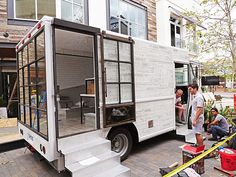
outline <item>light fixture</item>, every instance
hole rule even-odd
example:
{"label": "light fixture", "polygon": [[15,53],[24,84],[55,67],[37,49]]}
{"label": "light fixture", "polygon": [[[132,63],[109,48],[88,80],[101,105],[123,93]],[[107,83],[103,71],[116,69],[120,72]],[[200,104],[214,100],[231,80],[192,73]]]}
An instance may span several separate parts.
{"label": "light fixture", "polygon": [[4,32],[3,35],[5,38],[9,37],[9,33],[8,32]]}

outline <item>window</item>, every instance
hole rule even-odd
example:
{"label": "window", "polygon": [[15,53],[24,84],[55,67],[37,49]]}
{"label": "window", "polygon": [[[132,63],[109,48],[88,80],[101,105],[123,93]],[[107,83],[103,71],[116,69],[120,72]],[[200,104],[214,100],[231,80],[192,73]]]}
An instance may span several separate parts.
{"label": "window", "polygon": [[188,76],[189,78],[188,72],[189,74],[189,69],[187,64],[180,64],[176,63],[175,66],[175,74],[176,82],[176,86],[187,86],[189,82],[187,81],[189,81]]}
{"label": "window", "polygon": [[183,42],[181,34],[182,27],[181,20],[177,18],[173,17],[170,18],[170,22],[171,38],[171,46],[180,47],[178,48],[183,48],[184,44],[184,40]]}
{"label": "window", "polygon": [[105,95],[105,116],[106,120],[105,122],[106,126],[113,125],[119,123],[135,120],[134,109],[134,88],[133,73],[132,44],[127,42],[123,42],[109,39],[104,39],[104,65],[105,77],[104,75],[105,83],[105,87],[106,87],[104,95]]}
{"label": "window", "polygon": [[19,87],[20,85],[19,92],[19,108],[20,114],[19,120],[25,124],[33,130],[45,136],[47,136],[48,131],[47,126],[48,126],[47,119],[47,107],[46,84],[46,79],[45,62],[44,39],[44,31],[43,31],[31,40],[22,50],[18,52],[17,57],[18,55],[18,69]]}
{"label": "window", "polygon": [[41,19],[44,15],[55,16],[56,16],[56,13],[55,0],[15,0],[15,18],[29,19],[33,19],[37,20]]}
{"label": "window", "polygon": [[134,37],[138,37],[143,39],[147,39],[147,13],[146,8],[140,5],[136,4],[135,3],[123,0],[111,0],[109,1],[110,5],[110,25],[109,29],[112,31],[123,34],[129,35]]}
{"label": "window", "polygon": [[61,18],[66,20],[75,22],[80,23],[84,23],[85,21],[85,13],[84,0],[61,0]]}

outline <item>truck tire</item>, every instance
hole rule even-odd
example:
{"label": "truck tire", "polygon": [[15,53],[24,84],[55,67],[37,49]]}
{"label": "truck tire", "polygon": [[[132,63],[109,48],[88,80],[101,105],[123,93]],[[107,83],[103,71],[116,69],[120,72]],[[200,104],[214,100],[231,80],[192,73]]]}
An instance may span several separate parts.
{"label": "truck tire", "polygon": [[113,130],[112,129],[108,136],[108,138],[111,142],[111,150],[120,154],[121,160],[121,161],[125,160],[128,156],[132,148],[133,144],[133,140],[131,135],[129,131],[130,130],[128,130],[124,128],[117,128]]}

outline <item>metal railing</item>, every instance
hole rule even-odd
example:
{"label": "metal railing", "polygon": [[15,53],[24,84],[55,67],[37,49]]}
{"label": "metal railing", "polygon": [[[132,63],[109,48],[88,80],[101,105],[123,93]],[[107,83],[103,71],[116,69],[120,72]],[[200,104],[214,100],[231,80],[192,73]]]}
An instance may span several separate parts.
{"label": "metal railing", "polygon": [[172,39],[171,40],[171,46],[177,47],[179,48],[183,48],[187,49],[191,52],[195,54],[198,54],[199,52],[199,47],[196,43],[190,42],[186,42],[185,40],[178,38],[174,38]]}

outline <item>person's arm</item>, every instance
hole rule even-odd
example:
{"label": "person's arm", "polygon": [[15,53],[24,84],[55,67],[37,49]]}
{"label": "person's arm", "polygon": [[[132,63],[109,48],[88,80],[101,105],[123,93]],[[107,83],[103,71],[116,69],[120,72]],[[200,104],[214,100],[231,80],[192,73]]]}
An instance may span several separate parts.
{"label": "person's arm", "polygon": [[216,119],[209,124],[210,125],[216,125],[220,122]]}
{"label": "person's arm", "polygon": [[194,127],[197,123],[200,117],[200,116],[203,112],[203,107],[197,107],[196,113],[195,117],[192,122],[192,123]]}

